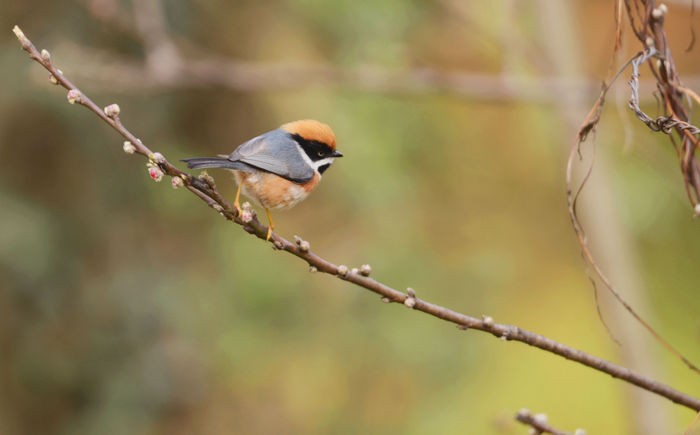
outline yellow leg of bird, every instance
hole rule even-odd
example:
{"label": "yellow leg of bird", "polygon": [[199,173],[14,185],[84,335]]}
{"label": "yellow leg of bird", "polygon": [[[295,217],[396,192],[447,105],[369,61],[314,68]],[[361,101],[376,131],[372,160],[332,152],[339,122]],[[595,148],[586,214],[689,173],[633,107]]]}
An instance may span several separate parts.
{"label": "yellow leg of bird", "polygon": [[242,210],[240,204],[241,185],[238,185],[237,191],[233,205],[237,212],[239,217],[242,215]]}
{"label": "yellow leg of bird", "polygon": [[269,224],[267,233],[266,240],[269,241],[273,231],[274,227],[273,221],[270,213],[269,209],[265,208]]}

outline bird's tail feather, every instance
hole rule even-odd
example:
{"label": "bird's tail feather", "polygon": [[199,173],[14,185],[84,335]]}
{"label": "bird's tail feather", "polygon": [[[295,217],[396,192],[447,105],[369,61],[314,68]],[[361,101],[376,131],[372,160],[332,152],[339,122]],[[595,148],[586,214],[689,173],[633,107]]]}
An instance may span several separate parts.
{"label": "bird's tail feather", "polygon": [[190,169],[221,168],[243,170],[250,170],[251,167],[242,162],[232,161],[226,158],[218,157],[201,157],[197,158],[182,159],[181,161],[185,162]]}

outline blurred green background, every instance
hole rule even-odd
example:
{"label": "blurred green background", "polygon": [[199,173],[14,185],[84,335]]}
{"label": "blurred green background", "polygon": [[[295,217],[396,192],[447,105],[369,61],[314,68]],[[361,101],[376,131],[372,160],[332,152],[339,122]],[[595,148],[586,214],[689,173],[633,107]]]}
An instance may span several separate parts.
{"label": "blurred green background", "polygon": [[[328,171],[318,191],[297,208],[274,215],[282,236],[302,235],[322,257],[352,267],[369,262],[376,278],[399,289],[414,287],[421,298],[476,316],[486,314],[628,366],[697,396],[700,380],[653,342],[623,311],[602,296],[603,312],[621,346],[615,345],[602,326],[566,210],[564,172],[567,150],[607,71],[614,36],[613,1],[319,1],[85,0],[0,2],[0,65],[4,81],[0,106],[0,434],[391,434],[521,434],[528,430],[512,420],[520,407],[549,414],[551,424],[568,431],[581,426],[591,433],[680,433],[694,416],[688,410],[553,355],[476,332],[468,332],[404,308],[382,304],[375,295],[323,274],[311,274],[299,259],[279,253],[220,218],[189,193],[150,181],[142,159],[122,153],[120,137],[86,110],[66,104],[65,92],[49,84],[45,72],[22,52],[10,29],[17,23],[39,48],[49,48],[58,67],[101,106],[118,101],[123,122],[151,148],[171,159],[226,153],[248,138],[294,119],[319,118],[334,127],[344,157]],[[642,127],[626,109],[626,77],[612,93],[596,138],[598,153],[594,180],[584,193],[582,217],[601,262],[619,288],[665,337],[696,362],[700,361],[699,233],[685,196],[675,154],[667,139]],[[667,25],[680,73],[690,87],[700,83],[698,50],[683,52],[700,20],[689,15],[689,2],[672,1]],[[235,191],[228,173],[211,171],[229,199]],[[646,69],[644,107],[655,113]],[[626,54],[639,50],[628,32]]]}

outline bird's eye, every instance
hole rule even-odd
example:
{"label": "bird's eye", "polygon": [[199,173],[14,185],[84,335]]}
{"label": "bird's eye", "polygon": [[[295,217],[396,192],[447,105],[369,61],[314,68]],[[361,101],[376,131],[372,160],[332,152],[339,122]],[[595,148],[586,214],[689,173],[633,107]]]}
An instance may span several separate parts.
{"label": "bird's eye", "polygon": [[317,154],[318,157],[323,157],[324,155],[323,151],[318,151]]}

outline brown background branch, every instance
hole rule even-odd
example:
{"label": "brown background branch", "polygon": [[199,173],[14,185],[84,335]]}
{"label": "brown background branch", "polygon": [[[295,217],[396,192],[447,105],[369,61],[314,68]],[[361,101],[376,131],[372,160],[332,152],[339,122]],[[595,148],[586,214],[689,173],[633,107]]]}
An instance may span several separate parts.
{"label": "brown background branch", "polygon": [[[501,74],[449,71],[429,67],[392,70],[378,65],[367,65],[341,68],[327,63],[274,63],[250,62],[220,57],[203,57],[193,58],[171,57],[154,70],[149,56],[143,63],[128,59],[123,59],[101,51],[64,43],[59,51],[64,52],[70,63],[82,65],[72,73],[74,78],[97,90],[118,90],[124,93],[149,93],[176,90],[190,90],[218,88],[247,92],[266,92],[293,91],[301,89],[345,88],[390,95],[416,96],[444,94],[476,101],[501,102],[515,102],[520,101],[549,104],[557,103],[563,94],[575,100],[583,99],[599,90],[600,82],[556,76],[545,78],[505,72]],[[643,79],[641,86],[643,102],[655,102],[652,94],[656,83]],[[700,87],[700,78],[691,76],[686,78],[686,85],[690,88]]]}
{"label": "brown background branch", "polygon": [[[116,88],[125,93],[136,93],[166,91],[177,89],[200,89],[215,88],[249,92],[293,91],[302,88],[347,88],[382,94],[417,96],[429,94],[444,94],[479,101],[513,102],[522,101],[555,105],[563,96],[576,100],[587,98],[599,89],[601,81],[553,74],[552,67],[542,57],[540,52],[524,42],[524,35],[518,34],[503,41],[502,37],[473,19],[464,4],[451,0],[439,0],[441,4],[467,27],[478,29],[479,34],[487,34],[490,41],[498,41],[503,52],[516,52],[528,57],[540,73],[535,75],[512,69],[507,61],[500,72],[467,72],[430,66],[398,68],[391,68],[373,64],[340,66],[324,62],[256,62],[209,54],[207,50],[189,41],[175,41],[169,33],[161,2],[137,0],[132,5],[132,18],[115,13],[105,16],[100,14],[94,4],[99,2],[86,0],[86,8],[98,19],[137,36],[144,45],[144,61],[122,58],[109,52],[66,44],[58,48],[69,63],[82,65],[71,76],[94,89],[112,90]],[[656,81],[646,80],[641,83],[643,102],[656,102],[651,94],[656,87]],[[700,77],[688,75],[684,83],[691,88],[700,87]]]}

